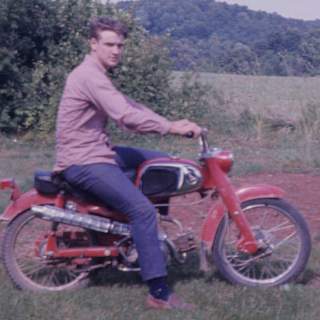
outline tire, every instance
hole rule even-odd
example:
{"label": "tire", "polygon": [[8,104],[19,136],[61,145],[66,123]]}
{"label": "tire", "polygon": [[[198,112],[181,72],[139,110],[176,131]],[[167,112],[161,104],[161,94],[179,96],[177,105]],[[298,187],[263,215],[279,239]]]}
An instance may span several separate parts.
{"label": "tire", "polygon": [[255,286],[266,287],[275,286],[287,283],[295,279],[305,269],[311,250],[311,240],[309,230],[306,222],[301,214],[293,207],[282,199],[254,199],[242,203],[241,206],[246,217],[258,241],[262,244],[262,248],[255,254],[249,254],[239,251],[236,245],[239,239],[239,232],[234,223],[231,219],[226,218],[220,223],[212,249],[212,256],[215,264],[222,275],[231,283],[254,287]]}
{"label": "tire", "polygon": [[[4,266],[9,276],[17,288],[39,292],[49,291],[54,292],[58,291],[79,289],[87,286],[89,280],[87,271],[75,264],[72,264],[70,259],[59,259],[47,258],[36,252],[38,248],[40,253],[46,243],[45,236],[52,231],[54,223],[38,218],[29,209],[16,218],[6,227],[2,241],[2,256]],[[82,232],[85,236],[83,246],[90,244],[90,236],[85,229],[72,227],[67,225],[55,223],[56,231],[72,231]],[[61,239],[57,247],[71,247]],[[88,240],[86,240],[86,234],[88,234]]]}

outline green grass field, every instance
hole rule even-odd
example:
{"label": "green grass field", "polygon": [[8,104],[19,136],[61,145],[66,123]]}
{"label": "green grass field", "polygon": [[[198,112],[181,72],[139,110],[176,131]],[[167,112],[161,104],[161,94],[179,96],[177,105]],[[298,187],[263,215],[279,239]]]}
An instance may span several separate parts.
{"label": "green grass field", "polygon": [[[254,113],[260,113],[267,117],[282,119],[289,122],[294,122],[298,120],[301,115],[301,110],[305,108],[308,104],[320,104],[320,77],[287,77],[265,76],[250,76],[227,74],[199,73],[194,78],[207,86],[220,95],[225,107],[230,114],[236,116],[245,110],[249,110]],[[174,85],[179,85],[184,74],[180,72],[173,73]]]}
{"label": "green grass field", "polygon": [[[38,319],[44,320],[65,319],[92,320],[113,319],[207,319],[217,320],[226,319],[237,319],[241,320],[258,319],[264,320],[273,319],[289,320],[296,319],[318,319],[320,308],[318,301],[318,296],[320,289],[310,284],[312,279],[320,268],[320,253],[319,249],[314,249],[308,268],[298,283],[270,289],[256,289],[233,286],[227,283],[219,277],[214,268],[209,274],[203,275],[198,270],[198,261],[196,256],[191,257],[187,264],[180,268],[170,267],[170,283],[174,286],[176,291],[188,300],[195,302],[197,309],[193,312],[155,312],[144,308],[144,302],[147,291],[146,287],[142,284],[137,274],[127,274],[105,270],[96,276],[94,284],[89,288],[73,292],[67,292],[52,294],[36,294],[28,292],[21,292],[14,288],[6,276],[2,267],[0,267],[0,320],[21,319],[25,320]],[[54,150],[52,144],[47,145],[39,143],[2,139],[0,170],[2,176],[14,176],[25,191],[32,183],[32,175],[35,168],[51,169],[53,161]],[[161,140],[160,148],[176,153],[180,150],[184,156],[194,156],[197,148],[192,140]],[[235,169],[239,174],[259,170],[268,169],[258,162],[253,161],[251,167],[239,164]],[[157,142],[151,138],[144,137],[140,140],[135,142],[143,147],[153,145]],[[0,205],[3,209],[8,199],[6,193],[0,193]],[[254,157],[254,153],[243,155],[241,151],[237,152],[239,159]],[[258,150],[262,154],[267,154],[267,148]],[[280,171],[283,160],[278,159]]]}
{"label": "green grass field", "polygon": [[[170,282],[185,299],[196,304],[196,310],[192,312],[156,312],[145,309],[144,302],[147,290],[140,280],[137,274],[111,273],[106,270],[97,275],[92,286],[79,291],[50,294],[37,294],[15,290],[0,265],[0,320],[29,320],[33,319],[48,320],[62,320],[148,319],[251,320],[287,319],[294,320],[315,320],[319,318],[320,310],[319,298],[320,288],[314,280],[320,269],[320,250],[314,246],[308,268],[297,283],[277,288],[263,289],[256,289],[232,286],[219,277],[214,268],[208,275],[201,274],[198,270],[197,256],[191,257],[183,268],[170,267]],[[260,130],[258,117],[252,122],[248,121],[243,124],[234,123],[236,130],[226,131],[211,129],[210,140],[212,144],[232,149],[235,154],[235,164],[232,175],[245,175],[249,173],[268,172],[306,172],[319,173],[320,163],[320,148],[317,135],[308,140],[301,132],[273,131],[264,127]],[[229,111],[237,115],[249,108],[255,115],[274,106],[274,118],[294,115],[301,106],[306,106],[310,103],[320,103],[319,79],[246,77],[238,76],[205,75],[202,81],[209,81],[223,97],[223,108],[235,108]],[[32,184],[33,171],[37,168],[50,169],[54,161],[54,145],[49,138],[49,142],[9,137],[0,137],[0,178],[14,176],[23,190],[27,190]],[[196,158],[198,147],[194,141],[173,137],[163,138],[144,136],[138,138],[132,136],[114,141],[150,148],[156,146],[160,149],[187,157]],[[8,201],[8,193],[0,192],[0,212]],[[226,127],[231,124],[227,122],[219,124]],[[211,119],[207,117],[205,125],[209,124]],[[214,117],[214,113],[210,113],[210,117]]]}
{"label": "green grass field", "polygon": [[191,312],[175,311],[157,311],[147,310],[144,306],[144,302],[147,291],[136,276],[127,274],[121,275],[114,279],[106,274],[102,283],[80,291],[51,294],[36,294],[18,291],[12,287],[0,268],[1,289],[0,294],[0,319],[13,320],[49,319],[56,320],[64,319],[69,320],[75,319],[82,320],[88,319],[99,320],[152,319],[156,320],[165,319],[196,319],[203,320],[210,319],[214,320],[231,319],[248,320],[252,319],[267,320],[271,319],[292,320],[314,320],[318,319],[320,308],[318,300],[319,289],[309,288],[303,285],[289,285],[284,287],[269,289],[252,289],[232,286],[219,279],[216,275],[210,276],[204,276],[193,270],[192,261],[182,270],[171,270],[170,279],[176,290],[188,300],[196,303],[196,310]]}

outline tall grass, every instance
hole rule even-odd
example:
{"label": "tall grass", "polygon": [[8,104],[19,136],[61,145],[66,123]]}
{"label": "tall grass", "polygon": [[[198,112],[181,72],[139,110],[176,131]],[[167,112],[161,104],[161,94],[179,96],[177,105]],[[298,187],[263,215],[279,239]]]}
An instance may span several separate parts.
{"label": "tall grass", "polygon": [[[246,110],[256,113],[262,112],[269,117],[275,119],[280,119],[288,121],[297,121],[301,115],[301,110],[310,104],[318,104],[320,100],[320,77],[286,77],[264,76],[250,76],[226,74],[200,73],[195,79],[208,86],[215,92],[218,92],[224,102],[224,106],[230,115],[237,115]],[[183,76],[183,72],[174,72],[174,82],[177,86],[182,80]]]}
{"label": "tall grass", "polygon": [[[297,128],[301,135],[303,136],[305,152],[306,161],[308,161],[311,165],[314,161],[313,154],[314,148],[313,146],[318,143],[320,136],[320,101],[316,104],[310,104],[301,110],[301,114],[299,119],[297,123]],[[319,164],[319,163],[316,159],[316,163]]]}

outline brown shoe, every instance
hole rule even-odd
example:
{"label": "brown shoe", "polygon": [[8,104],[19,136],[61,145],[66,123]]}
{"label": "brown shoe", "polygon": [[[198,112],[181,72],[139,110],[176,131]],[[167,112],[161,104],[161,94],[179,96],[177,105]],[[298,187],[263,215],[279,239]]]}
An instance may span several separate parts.
{"label": "brown shoe", "polygon": [[170,295],[167,301],[160,299],[155,298],[151,295],[149,294],[147,298],[146,303],[147,307],[155,309],[164,310],[170,310],[174,309],[179,310],[188,310],[190,311],[195,309],[195,305],[184,302],[181,298],[174,294],[170,294]]}

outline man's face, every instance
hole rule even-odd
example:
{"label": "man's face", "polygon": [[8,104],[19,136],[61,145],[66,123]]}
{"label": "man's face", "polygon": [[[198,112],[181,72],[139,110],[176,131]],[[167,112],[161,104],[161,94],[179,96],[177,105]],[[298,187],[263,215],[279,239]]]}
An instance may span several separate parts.
{"label": "man's face", "polygon": [[107,69],[117,66],[121,59],[122,54],[124,46],[124,37],[112,31],[106,30],[108,31],[103,31],[99,32],[99,36],[98,39],[94,38],[90,40],[91,53],[93,53],[106,70]]}

